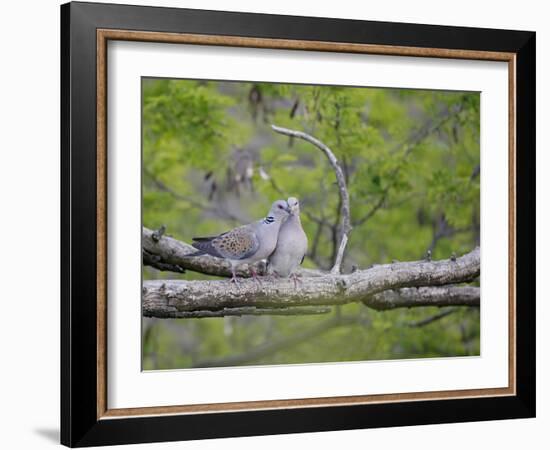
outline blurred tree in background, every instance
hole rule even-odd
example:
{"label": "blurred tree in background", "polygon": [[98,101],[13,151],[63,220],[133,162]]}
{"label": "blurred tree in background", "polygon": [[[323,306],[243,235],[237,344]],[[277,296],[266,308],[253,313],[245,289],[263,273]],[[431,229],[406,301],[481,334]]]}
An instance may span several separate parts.
{"label": "blurred tree in background", "polygon": [[[468,252],[479,243],[479,185],[480,165],[479,93],[460,92],[186,80],[144,79],[142,87],[143,117],[143,226],[155,229],[165,223],[169,234],[188,243],[193,236],[211,235],[263,217],[273,200],[295,196],[301,200],[302,222],[309,239],[309,252],[303,266],[329,270],[338,247],[339,197],[334,175],[323,154],[306,142],[275,134],[269,126],[273,124],[309,133],[327,144],[335,153],[343,167],[351,198],[352,230],[343,265],[343,272],[376,264],[419,259],[431,252],[434,260]],[[427,307],[380,312],[369,310],[360,303],[338,307],[328,316],[255,316],[191,319],[143,319],[143,369],[185,368],[203,365],[280,364],[315,362],[479,355],[479,308],[442,308]],[[206,275],[192,272],[181,274],[162,272],[144,266],[144,279],[214,279]],[[342,314],[355,320],[344,322],[329,319]]]}

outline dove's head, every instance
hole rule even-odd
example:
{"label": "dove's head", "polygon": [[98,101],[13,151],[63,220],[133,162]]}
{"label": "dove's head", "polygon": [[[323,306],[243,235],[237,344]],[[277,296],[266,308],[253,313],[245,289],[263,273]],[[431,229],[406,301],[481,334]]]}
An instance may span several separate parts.
{"label": "dove's head", "polygon": [[287,201],[288,206],[289,208],[290,214],[294,215],[299,216],[300,212],[300,208],[298,199],[294,197],[289,197]]}
{"label": "dove's head", "polygon": [[269,212],[268,217],[273,217],[275,220],[282,221],[287,218],[290,212],[287,202],[283,200],[278,200],[273,203]]}

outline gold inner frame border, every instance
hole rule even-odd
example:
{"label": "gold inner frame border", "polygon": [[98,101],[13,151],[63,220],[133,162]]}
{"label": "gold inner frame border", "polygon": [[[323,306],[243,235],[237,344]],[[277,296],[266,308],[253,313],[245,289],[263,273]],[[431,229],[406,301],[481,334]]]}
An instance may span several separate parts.
{"label": "gold inner frame border", "polygon": [[[209,35],[106,29],[98,29],[96,33],[97,39],[96,55],[97,147],[97,276],[97,420],[127,417],[228,412],[367,404],[430,400],[440,400],[482,397],[511,396],[516,394],[516,205],[516,144],[515,140],[516,120],[516,53],[436,48],[431,48],[366,44]],[[189,405],[153,406],[134,408],[109,409],[107,403],[107,228],[107,110],[107,43],[110,40],[239,47],[372,54],[398,56],[481,60],[508,62],[509,79],[509,137],[508,154],[509,168],[508,199],[509,211],[508,234],[509,258],[509,315],[508,319],[509,337],[508,387],[494,388],[403,393],[254,401]]]}

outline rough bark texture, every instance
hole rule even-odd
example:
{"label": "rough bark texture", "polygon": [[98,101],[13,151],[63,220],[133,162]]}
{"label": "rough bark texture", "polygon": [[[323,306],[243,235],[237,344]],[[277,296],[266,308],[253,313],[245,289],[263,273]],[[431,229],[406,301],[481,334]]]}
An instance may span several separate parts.
{"label": "rough bark texture", "polygon": [[331,313],[331,307],[310,307],[306,306],[304,307],[270,308],[244,307],[232,308],[225,308],[218,310],[205,310],[179,311],[169,307],[164,310],[154,310],[144,309],[143,315],[146,317],[167,318],[211,318],[231,316],[258,315],[282,316],[297,315],[317,315]]}
{"label": "rough bark texture", "polygon": [[389,290],[374,295],[368,299],[367,306],[379,310],[385,310],[403,307],[428,306],[454,306],[458,305],[467,306],[479,306],[480,296],[480,288],[472,286],[465,286],[461,287],[453,286],[427,287],[420,287],[404,288],[397,290]]}
{"label": "rough bark texture", "polygon": [[[378,310],[419,306],[479,306],[479,289],[470,287],[461,288],[444,286],[471,281],[480,275],[480,249],[476,249],[460,258],[437,261],[400,262],[375,266],[366,270],[358,270],[350,274],[339,274],[325,273],[321,276],[304,277],[296,287],[291,279],[264,280],[261,285],[250,279],[242,280],[237,286],[225,280],[217,281],[165,281],[161,280],[145,281],[143,287],[143,310],[145,315],[159,317],[190,311],[218,311],[228,308],[252,307],[257,308],[285,308],[299,306],[312,306],[346,304],[352,302],[362,302],[367,306]],[[435,291],[422,289],[400,290],[405,288],[428,287],[443,286]],[[400,292],[383,292],[399,288]]]}

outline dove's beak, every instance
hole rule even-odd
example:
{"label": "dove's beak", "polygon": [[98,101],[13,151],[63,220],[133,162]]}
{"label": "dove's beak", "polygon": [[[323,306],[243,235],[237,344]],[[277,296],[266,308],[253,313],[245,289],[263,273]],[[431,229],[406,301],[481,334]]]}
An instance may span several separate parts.
{"label": "dove's beak", "polygon": [[291,207],[289,204],[288,212],[289,210],[289,214],[293,215],[297,215],[299,213],[299,209],[298,204],[293,204]]}

